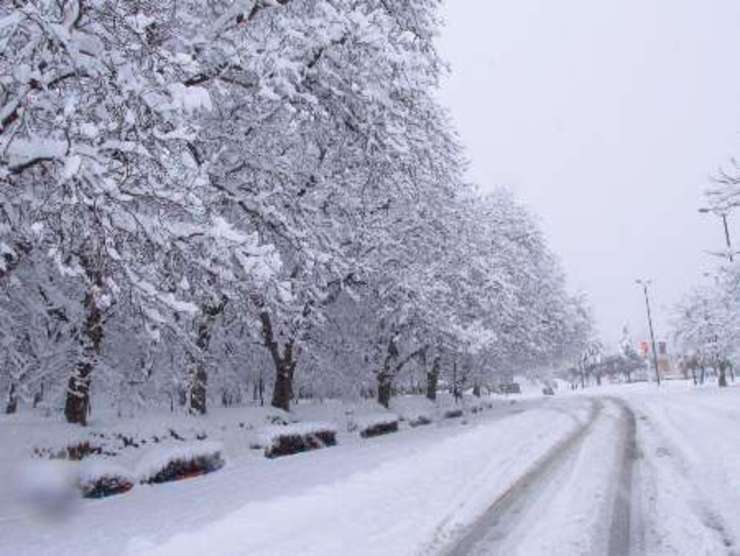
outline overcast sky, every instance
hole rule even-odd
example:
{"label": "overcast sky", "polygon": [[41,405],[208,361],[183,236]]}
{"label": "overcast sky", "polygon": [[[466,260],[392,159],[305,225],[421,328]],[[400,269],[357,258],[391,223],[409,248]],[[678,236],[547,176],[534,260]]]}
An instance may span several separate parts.
{"label": "overcast sky", "polygon": [[[629,323],[636,341],[646,333],[644,302],[634,280],[638,277],[652,277],[658,337],[668,336],[667,317],[672,305],[717,262],[705,250],[724,246],[720,220],[696,213],[709,175],[732,155],[740,156],[740,0],[447,0],[444,12],[447,23],[438,45],[453,69],[442,90],[442,101],[449,107],[472,162],[471,177],[485,189],[507,184],[539,214],[553,250],[561,256],[572,290],[581,289],[589,293],[603,339],[611,345],[619,338],[622,323]],[[740,224],[732,230],[740,246]]]}

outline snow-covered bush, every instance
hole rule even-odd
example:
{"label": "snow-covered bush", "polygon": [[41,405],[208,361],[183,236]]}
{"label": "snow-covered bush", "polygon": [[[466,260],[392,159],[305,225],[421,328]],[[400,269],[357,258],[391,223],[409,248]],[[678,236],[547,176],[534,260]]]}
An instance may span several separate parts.
{"label": "snow-covered bush", "polygon": [[127,492],[134,486],[135,480],[134,475],[124,468],[106,459],[98,458],[89,458],[80,464],[79,473],[79,486],[84,498],[99,498]]}
{"label": "snow-covered bush", "polygon": [[336,437],[337,429],[335,425],[327,423],[299,423],[291,425],[267,427],[261,430],[258,436],[260,446],[264,447],[265,457],[272,458],[336,445]]}
{"label": "snow-covered bush", "polygon": [[139,462],[137,475],[140,483],[159,483],[190,478],[212,472],[221,468],[225,463],[222,453],[222,444],[211,442],[199,442],[180,446],[157,448],[152,450]]}
{"label": "snow-covered bush", "polygon": [[398,431],[399,417],[396,415],[388,413],[379,413],[355,417],[353,421],[353,428],[357,430],[362,438],[368,438]]}
{"label": "snow-covered bush", "polygon": [[[74,461],[79,461],[91,455],[99,455],[103,454],[103,449],[100,445],[94,444],[87,440],[78,440],[59,446],[39,446],[34,448],[33,453],[34,456],[48,459],[64,459]],[[106,453],[105,455],[111,455]]]}
{"label": "snow-covered bush", "polygon": [[406,421],[411,427],[415,427],[430,424],[434,421],[435,409],[434,403],[425,397],[417,396],[399,396],[391,402],[391,409],[399,415],[401,420]]}
{"label": "snow-covered bush", "polygon": [[452,408],[444,411],[443,416],[446,419],[458,418],[463,416],[463,409],[459,408]]}

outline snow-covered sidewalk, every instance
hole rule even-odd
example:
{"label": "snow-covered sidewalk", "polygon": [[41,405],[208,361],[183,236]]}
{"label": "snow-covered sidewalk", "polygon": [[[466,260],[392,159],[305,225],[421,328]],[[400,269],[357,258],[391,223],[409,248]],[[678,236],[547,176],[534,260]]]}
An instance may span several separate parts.
{"label": "snow-covered sidewalk", "polygon": [[452,532],[481,514],[490,502],[521,474],[526,463],[539,457],[588,417],[590,402],[584,399],[577,403],[552,400],[502,405],[465,424],[457,421],[270,461],[261,459],[233,463],[217,473],[187,481],[137,488],[125,495],[82,503],[78,512],[60,524],[40,524],[34,517],[6,514],[0,518],[0,534],[4,548],[15,554],[299,554],[405,554],[424,549],[440,530]]}

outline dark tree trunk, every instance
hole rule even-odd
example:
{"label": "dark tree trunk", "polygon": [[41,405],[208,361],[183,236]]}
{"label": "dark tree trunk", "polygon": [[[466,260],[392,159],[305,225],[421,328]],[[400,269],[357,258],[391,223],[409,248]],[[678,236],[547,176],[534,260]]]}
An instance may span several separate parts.
{"label": "dark tree trunk", "polygon": [[477,382],[473,387],[473,395],[479,398],[481,397],[481,388],[479,384]]}
{"label": "dark tree trunk", "polygon": [[705,378],[706,370],[704,366],[701,367],[700,380],[700,384],[704,384],[705,380]]}
{"label": "dark tree trunk", "polygon": [[290,404],[293,397],[293,386],[294,364],[289,357],[282,360],[276,369],[276,376],[271,404],[272,406],[286,411],[290,411]]}
{"label": "dark tree trunk", "polygon": [[253,401],[260,401],[260,406],[264,406],[264,380],[262,374],[261,370],[257,382],[255,382],[253,390]]}
{"label": "dark tree trunk", "polygon": [[436,400],[436,396],[438,385],[439,375],[440,361],[440,357],[435,357],[433,361],[431,370],[427,372],[427,381],[426,396],[429,400],[434,401]]}
{"label": "dark tree trunk", "polygon": [[[65,404],[65,415],[67,422],[86,426],[90,407],[90,398],[89,389],[93,371],[96,365],[103,337],[103,315],[97,303],[95,288],[85,295],[84,305],[86,309],[86,318],[80,338],[80,343],[82,348],[80,359],[73,370],[68,382],[67,392]],[[101,277],[96,281],[103,282]]]}
{"label": "dark tree trunk", "polygon": [[216,303],[205,303],[201,308],[202,315],[197,328],[196,346],[198,351],[193,358],[193,367],[191,371],[191,383],[189,389],[189,410],[191,414],[202,415],[207,412],[207,388],[208,374],[206,360],[209,349],[211,336],[216,318],[224,311],[227,301],[225,297]]}
{"label": "dark tree trunk", "polygon": [[392,391],[392,384],[391,377],[385,371],[377,374],[378,385],[377,400],[379,404],[386,408],[389,407]]}
{"label": "dark tree trunk", "polygon": [[290,405],[293,398],[293,383],[296,364],[294,357],[294,339],[289,339],[283,348],[282,353],[274,332],[270,314],[266,311],[260,312],[261,332],[264,344],[271,356],[275,367],[275,380],[272,397],[271,406],[290,412]]}
{"label": "dark tree trunk", "polygon": [[205,364],[202,360],[193,364],[193,368],[191,372],[191,382],[189,390],[189,413],[196,415],[204,415],[207,411],[207,382],[208,376]]}
{"label": "dark tree trunk", "polygon": [[691,370],[691,374],[692,380],[694,385],[697,385],[697,380],[696,371],[694,367],[691,367],[690,372]]}
{"label": "dark tree trunk", "polygon": [[44,383],[43,380],[40,384],[39,390],[34,394],[33,399],[33,408],[35,409],[38,405],[43,399],[44,393]]}
{"label": "dark tree trunk", "polygon": [[726,366],[724,363],[720,363],[719,366],[719,370],[718,383],[719,387],[726,387],[728,386],[727,382],[726,373]]}
{"label": "dark tree trunk", "polygon": [[626,374],[628,384],[629,383],[631,383],[631,373],[629,370]]}
{"label": "dark tree trunk", "polygon": [[6,414],[13,414],[17,412],[18,399],[16,393],[16,388],[15,384],[11,384],[9,389],[8,396],[8,400],[5,411]]}
{"label": "dark tree trunk", "polygon": [[453,373],[452,388],[452,392],[455,402],[458,402],[461,397],[460,386],[458,379],[457,372],[457,364],[456,359],[453,363]]}

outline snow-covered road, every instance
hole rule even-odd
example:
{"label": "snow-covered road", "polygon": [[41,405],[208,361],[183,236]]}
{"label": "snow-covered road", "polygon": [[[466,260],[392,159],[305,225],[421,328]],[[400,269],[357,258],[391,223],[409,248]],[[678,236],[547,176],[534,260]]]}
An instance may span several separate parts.
{"label": "snow-covered road", "polygon": [[272,461],[235,462],[220,472],[190,481],[135,489],[127,495],[84,503],[78,512],[60,524],[44,524],[10,509],[0,508],[0,553],[5,554],[384,554],[690,554],[740,554],[740,389],[692,389],[682,383],[658,389],[650,385],[620,386],[502,405],[465,425],[459,421]]}

